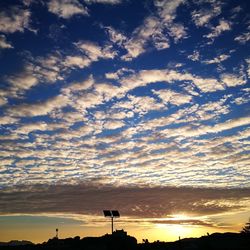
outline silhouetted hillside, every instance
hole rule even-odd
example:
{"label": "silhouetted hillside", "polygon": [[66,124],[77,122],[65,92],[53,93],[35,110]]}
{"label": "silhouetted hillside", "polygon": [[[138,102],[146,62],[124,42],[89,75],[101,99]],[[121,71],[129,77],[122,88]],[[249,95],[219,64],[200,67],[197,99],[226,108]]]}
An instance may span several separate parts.
{"label": "silhouetted hillside", "polygon": [[235,233],[215,233],[207,236],[203,236],[199,238],[188,238],[184,239],[174,242],[159,242],[159,241],[151,243],[142,244],[138,244],[137,250],[172,250],[250,250],[250,237],[247,237],[241,234]]}
{"label": "silhouetted hillside", "polygon": [[13,240],[9,242],[0,242],[0,247],[3,246],[15,246],[30,245],[34,245],[32,242],[24,240],[20,241],[16,240]]}
{"label": "silhouetted hillside", "polygon": [[236,233],[226,233],[222,234],[218,233],[198,238],[188,238],[184,239],[174,242],[162,242],[158,241],[151,243],[147,242],[145,243],[137,244],[137,240],[133,237],[129,236],[123,231],[117,231],[110,235],[106,235],[99,237],[86,237],[82,239],[78,236],[74,238],[59,239],[55,238],[49,240],[41,244],[34,245],[28,244],[29,245],[4,246],[0,246],[0,249],[17,250],[31,250],[36,249],[61,250],[250,250],[250,239],[249,235],[245,235]]}

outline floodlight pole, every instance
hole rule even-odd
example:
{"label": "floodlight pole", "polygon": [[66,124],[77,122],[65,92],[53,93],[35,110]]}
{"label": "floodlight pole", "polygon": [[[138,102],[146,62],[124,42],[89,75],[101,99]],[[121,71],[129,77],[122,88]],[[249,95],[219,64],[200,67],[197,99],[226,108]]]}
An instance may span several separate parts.
{"label": "floodlight pole", "polygon": [[106,217],[110,217],[111,219],[111,234],[113,234],[114,230],[114,218],[119,217],[120,217],[120,215],[118,211],[116,210],[103,210],[104,216]]}
{"label": "floodlight pole", "polygon": [[112,235],[113,233],[113,218],[115,217],[111,216],[111,225]]}

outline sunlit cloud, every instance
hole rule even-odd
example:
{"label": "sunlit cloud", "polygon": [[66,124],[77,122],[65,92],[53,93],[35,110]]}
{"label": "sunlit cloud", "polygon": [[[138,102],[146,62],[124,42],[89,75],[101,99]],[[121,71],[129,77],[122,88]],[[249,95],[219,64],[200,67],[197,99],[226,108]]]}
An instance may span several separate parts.
{"label": "sunlit cloud", "polygon": [[[197,4],[197,9],[191,12],[192,19],[197,27],[206,26],[208,26],[211,20],[221,14],[221,10],[222,4],[220,1],[216,2],[212,1],[196,1],[198,2],[193,2]],[[208,3],[211,5],[208,7],[203,7],[202,4],[204,3]]]}
{"label": "sunlit cloud", "polygon": [[235,38],[234,40],[242,44],[246,44],[250,39],[250,32],[245,32],[247,33],[244,33],[236,37]]}
{"label": "sunlit cloud", "polygon": [[228,21],[221,19],[220,21],[219,19],[219,24],[217,26],[213,27],[212,28],[212,32],[207,35],[205,35],[203,36],[211,40],[210,43],[213,42],[214,39],[222,34],[223,32],[231,30],[231,23]]}
{"label": "sunlit cloud", "polygon": [[246,84],[246,78],[245,80],[242,76],[238,76],[234,74],[228,74],[226,73],[221,75],[222,82],[228,86],[229,87],[237,86],[238,85],[242,85]]}
{"label": "sunlit cloud", "polygon": [[66,18],[66,19],[78,14],[79,15],[88,15],[88,11],[86,7],[85,7],[77,0],[62,0],[64,1],[58,0],[50,0],[48,3],[48,10],[53,13],[57,15],[62,18]]}
{"label": "sunlit cloud", "polygon": [[31,12],[28,10],[20,8],[17,6],[12,6],[11,8],[3,10],[0,12],[0,31],[5,33],[24,32],[25,29],[29,29],[30,27],[30,20]]}
{"label": "sunlit cloud", "polygon": [[193,75],[190,73],[183,73],[173,70],[143,70],[138,73],[123,79],[121,81],[122,84],[125,89],[133,87],[133,88],[141,86],[144,86],[150,83],[161,82],[165,82],[170,84],[174,81],[191,81],[203,92],[214,92],[219,90],[223,90],[224,88],[223,84],[218,81],[217,79],[213,78],[204,78],[197,76]]}
{"label": "sunlit cloud", "polygon": [[190,55],[188,55],[188,59],[192,60],[193,61],[199,61],[200,59],[200,55],[199,51],[195,50],[197,51],[192,52],[194,53]]}
{"label": "sunlit cloud", "polygon": [[66,67],[75,68],[76,66],[76,68],[80,67],[78,68],[83,68],[89,66],[91,64],[91,60],[87,57],[85,56],[67,56],[65,60],[65,65]]}
{"label": "sunlit cloud", "polygon": [[87,57],[92,61],[96,61],[100,58],[115,58],[113,57],[117,54],[116,53],[115,51],[112,51],[112,49],[110,46],[106,46],[102,48],[98,45],[92,42],[86,41],[80,41],[76,43],[75,42],[76,47],[86,54]]}
{"label": "sunlit cloud", "polygon": [[[163,32],[160,21],[159,19],[153,16],[150,16],[144,20],[143,24],[136,29],[133,33],[132,38],[127,40],[124,44],[124,48],[129,52],[121,58],[125,60],[131,60],[136,57],[145,52],[146,50],[147,43],[151,40],[156,48],[160,50],[164,49],[169,47],[169,43],[167,37],[166,37],[161,33]],[[122,40],[120,38],[118,41]],[[114,36],[113,34],[113,38],[114,40]]]}
{"label": "sunlit cloud", "polygon": [[203,62],[206,64],[217,64],[228,59],[229,57],[230,59],[230,56],[225,54],[223,54],[219,55],[219,56],[209,60],[204,60]]}
{"label": "sunlit cloud", "polygon": [[170,42],[168,36],[164,35],[164,30],[168,30],[169,37],[173,37],[175,42],[187,37],[187,33],[185,27],[180,23],[173,23],[176,16],[176,9],[185,1],[153,1],[157,9],[157,15],[153,15],[146,17],[141,25],[135,29],[130,37],[126,37],[123,33],[117,31],[111,27],[107,27],[107,31],[109,35],[112,42],[117,43],[121,47],[127,50],[127,54],[123,55],[122,60],[129,61],[139,56],[147,51],[151,44],[158,50],[166,49],[170,47]]}
{"label": "sunlit cloud", "polygon": [[186,103],[190,103],[192,99],[192,97],[191,96],[178,93],[175,92],[170,90],[161,90],[157,91],[152,91],[161,98],[163,102],[167,103],[169,102],[175,105],[181,105]]}
{"label": "sunlit cloud", "polygon": [[9,43],[6,39],[6,36],[4,35],[0,35],[0,49],[9,49],[13,48],[13,47],[10,42]]}
{"label": "sunlit cloud", "polygon": [[83,0],[88,4],[92,4],[96,3],[105,4],[112,4],[110,5],[118,4],[122,3],[122,0]]}
{"label": "sunlit cloud", "polygon": [[11,107],[8,109],[8,113],[13,116],[19,117],[30,116],[40,116],[45,115],[57,108],[61,108],[62,107],[67,106],[67,102],[69,101],[66,97],[62,95],[58,95],[58,96],[49,99],[42,103],[27,104],[23,104],[16,107]]}

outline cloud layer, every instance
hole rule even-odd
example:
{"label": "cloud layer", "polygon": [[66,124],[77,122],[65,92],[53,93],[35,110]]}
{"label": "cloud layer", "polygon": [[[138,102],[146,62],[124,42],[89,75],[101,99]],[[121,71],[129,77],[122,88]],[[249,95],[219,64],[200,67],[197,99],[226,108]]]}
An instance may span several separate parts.
{"label": "cloud layer", "polygon": [[28,214],[37,213],[65,213],[89,215],[99,215],[104,208],[114,209],[118,209],[124,217],[161,218],[171,218],[172,215],[179,214],[188,214],[191,216],[196,216],[213,215],[238,211],[245,211],[249,209],[250,203],[249,189],[220,189],[202,188],[198,189],[192,188],[159,187],[151,188],[146,187],[142,188],[130,187],[132,188],[117,188],[105,186],[95,186],[80,184],[82,185],[72,186],[68,185],[64,186],[60,185],[56,186],[36,186],[24,187],[20,186],[15,189],[4,189],[1,195],[1,214],[12,213],[24,213]]}

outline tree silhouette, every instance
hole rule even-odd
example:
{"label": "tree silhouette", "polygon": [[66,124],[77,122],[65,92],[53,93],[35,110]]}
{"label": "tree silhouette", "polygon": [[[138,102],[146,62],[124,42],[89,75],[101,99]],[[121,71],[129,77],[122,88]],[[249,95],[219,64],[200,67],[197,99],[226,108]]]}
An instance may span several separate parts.
{"label": "tree silhouette", "polygon": [[242,229],[241,232],[243,234],[245,234],[250,235],[250,217],[249,220]]}

